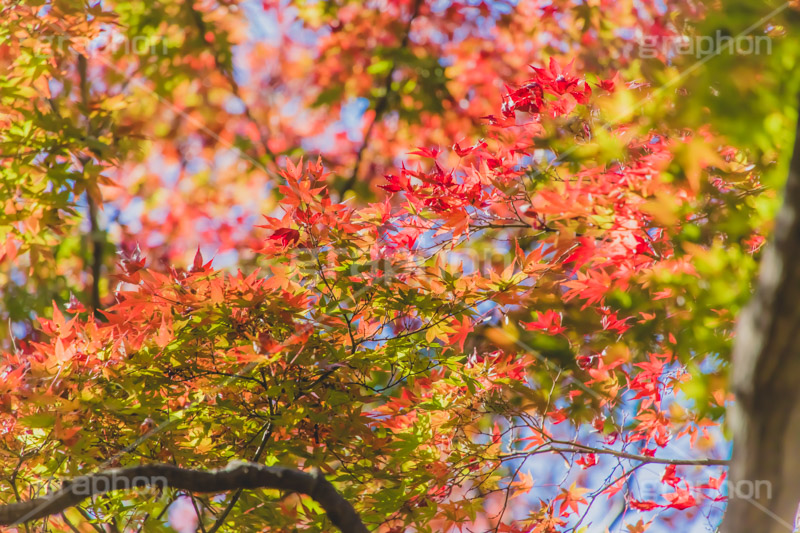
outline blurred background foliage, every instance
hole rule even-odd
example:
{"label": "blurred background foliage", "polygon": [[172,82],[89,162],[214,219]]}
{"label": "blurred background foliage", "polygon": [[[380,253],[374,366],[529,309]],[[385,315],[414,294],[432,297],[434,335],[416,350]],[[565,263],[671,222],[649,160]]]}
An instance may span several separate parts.
{"label": "blurred background foliage", "polygon": [[[621,293],[610,305],[631,315],[638,310],[659,313],[676,338],[676,350],[686,362],[713,353],[719,364],[700,362],[687,393],[699,402],[724,381],[731,336],[723,326],[748,299],[762,241],[770,233],[790,155],[800,82],[797,5],[739,0],[646,2],[593,0],[582,2],[492,1],[230,1],[91,2],[18,0],[6,2],[0,12],[0,272],[0,344],[7,349],[17,340],[35,340],[34,318],[49,315],[52,302],[100,309],[114,301],[116,261],[142,252],[156,269],[188,263],[197,246],[219,266],[253,269],[258,217],[276,210],[278,173],[287,158],[321,156],[330,173],[331,190],[356,202],[380,199],[384,174],[401,164],[418,161],[408,156],[415,148],[469,144],[486,134],[487,115],[496,115],[508,88],[529,77],[529,64],[543,66],[550,57],[569,62],[593,84],[612,79],[629,86],[581,121],[562,124],[561,134],[538,140],[544,153],[558,154],[565,168],[578,169],[585,160],[614,162],[626,148],[605,126],[587,132],[584,123],[629,123],[635,131],[692,132],[661,178],[694,183],[705,193],[708,209],[664,197],[652,203],[653,216],[684,221],[674,237],[676,249],[691,254],[696,275],[662,271],[652,277],[653,290],[681,287],[692,299],[651,301],[647,294]],[[673,54],[662,44],[712,35],[769,37],[765,53]],[[722,144],[734,147],[718,171],[727,181],[736,175],[742,186],[726,189],[699,179],[700,167],[714,161]],[[496,244],[489,239],[474,246],[491,250]]]}

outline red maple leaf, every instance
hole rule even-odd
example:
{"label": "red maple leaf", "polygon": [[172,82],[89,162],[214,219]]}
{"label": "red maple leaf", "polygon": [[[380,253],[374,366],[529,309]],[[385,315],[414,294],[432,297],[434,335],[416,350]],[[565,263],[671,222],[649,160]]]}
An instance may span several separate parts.
{"label": "red maple leaf", "polygon": [[665,470],[662,476],[661,481],[675,488],[682,479],[675,475],[676,469],[676,465],[668,465]]}
{"label": "red maple leaf", "polygon": [[280,241],[283,246],[288,246],[295,243],[299,241],[300,237],[299,231],[294,229],[288,228],[279,228],[273,232],[273,233],[268,239]]}
{"label": "red maple leaf", "polygon": [[472,323],[467,315],[463,316],[460,324],[456,321],[454,321],[456,325],[456,331],[448,337],[448,343],[452,345],[458,343],[459,349],[463,351],[465,341],[469,333],[473,331]]}
{"label": "red maple leaf", "polygon": [[663,495],[664,498],[670,502],[666,507],[682,510],[695,506],[698,503],[690,492],[688,484],[686,484],[686,489],[676,488],[675,492]]}
{"label": "red maple leaf", "polygon": [[559,515],[564,516],[571,512],[578,513],[578,504],[586,504],[587,500],[581,496],[590,490],[588,488],[578,488],[574,482],[569,489],[561,489],[562,492],[552,501],[562,501],[562,502],[559,508]]}
{"label": "red maple leaf", "polygon": [[648,511],[652,510],[656,508],[664,507],[664,506],[651,501],[642,501],[631,499],[628,504],[633,508],[640,511]]}

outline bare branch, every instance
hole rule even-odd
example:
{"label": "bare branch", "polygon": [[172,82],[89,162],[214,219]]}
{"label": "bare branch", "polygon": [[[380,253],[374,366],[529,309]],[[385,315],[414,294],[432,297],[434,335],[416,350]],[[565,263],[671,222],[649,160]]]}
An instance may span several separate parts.
{"label": "bare branch", "polygon": [[[723,459],[680,459],[655,457],[636,454],[604,448],[598,448],[570,442],[553,440],[548,443],[548,447],[539,449],[538,447],[533,453],[529,452],[521,452],[500,456],[503,460],[523,458],[533,454],[537,454],[543,452],[585,454],[590,453],[601,455],[608,455],[623,459],[638,461],[644,464],[653,464],[695,466],[726,466],[731,462]],[[565,446],[550,446],[550,444],[557,444]]]}

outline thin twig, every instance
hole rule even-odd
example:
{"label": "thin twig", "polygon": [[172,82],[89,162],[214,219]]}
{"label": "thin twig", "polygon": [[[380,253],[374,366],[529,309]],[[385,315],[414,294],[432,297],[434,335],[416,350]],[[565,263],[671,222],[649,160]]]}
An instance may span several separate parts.
{"label": "thin twig", "polygon": [[[339,192],[339,197],[343,198],[346,193],[354,187],[357,180],[364,153],[369,143],[369,139],[376,124],[387,109],[390,96],[393,77],[398,63],[393,62],[384,82],[384,91],[375,106],[374,115],[364,134],[362,143],[356,155],[356,159],[351,176]],[[422,2],[421,0],[416,0],[403,37],[398,48],[402,50],[408,46],[411,28],[413,21],[417,18]]]}
{"label": "thin twig", "polygon": [[[221,513],[207,533],[215,533],[221,527],[241,496],[243,489],[240,488],[234,493],[225,509]],[[252,462],[257,463],[260,459],[272,434],[273,425],[269,422],[263,434],[261,442],[254,455]]]}

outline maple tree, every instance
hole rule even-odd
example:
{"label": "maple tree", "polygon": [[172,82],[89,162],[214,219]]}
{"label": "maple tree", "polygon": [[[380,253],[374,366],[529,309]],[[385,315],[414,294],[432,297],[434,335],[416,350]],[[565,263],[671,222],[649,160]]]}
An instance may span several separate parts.
{"label": "maple tree", "polygon": [[[7,1],[0,12],[0,281],[3,287],[0,315],[0,523],[18,531],[330,531],[490,531],[515,533],[717,527],[728,505],[727,531],[748,531],[768,518],[757,505],[779,517],[767,527],[785,528],[800,497],[791,486],[794,390],[794,284],[798,159],[792,159],[798,85],[797,8],[736,0],[708,7],[688,0],[563,2],[300,1],[74,2]],[[665,44],[718,29],[770,36],[770,55],[715,54],[705,59],[675,55]],[[789,187],[765,275],[755,280],[788,172]],[[735,494],[739,482],[769,481],[771,493]],[[735,320],[755,289],[758,296],[734,335]],[[777,284],[768,275],[776,269],[787,273]]]}

